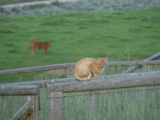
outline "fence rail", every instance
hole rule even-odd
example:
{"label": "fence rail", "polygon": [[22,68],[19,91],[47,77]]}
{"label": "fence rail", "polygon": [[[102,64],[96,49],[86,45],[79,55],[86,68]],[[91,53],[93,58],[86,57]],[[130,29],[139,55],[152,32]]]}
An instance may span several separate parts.
{"label": "fence rail", "polygon": [[[4,85],[8,85],[12,86],[17,85],[17,86],[22,85],[30,86],[31,85],[38,85],[41,89],[43,86],[43,88],[47,86],[47,84],[52,84],[63,83],[72,82],[81,83],[74,78],[62,78],[64,79],[59,79],[43,80],[35,81],[23,82],[13,83],[9,83],[1,84],[2,86]],[[125,78],[129,78],[134,77],[138,76],[136,77],[144,76],[159,75],[160,73],[160,71],[151,71],[153,72],[148,72],[134,73],[122,74],[108,75],[97,77],[99,78],[94,77],[90,79],[90,81],[97,80],[97,79],[101,80],[106,79],[110,79]]]}
{"label": "fence rail", "polygon": [[38,95],[40,93],[40,89],[39,86],[33,85],[12,85],[0,84],[0,96],[25,96],[32,95],[30,96],[34,95]]}
{"label": "fence rail", "polygon": [[61,83],[51,84],[47,84],[47,88],[49,93],[54,92],[65,92],[63,93],[70,92],[76,92],[89,91],[98,90],[113,89],[135,87],[149,86],[160,85],[160,75],[154,75],[149,77],[147,76],[138,77],[128,78],[123,78],[117,79],[119,78],[113,79],[115,78],[110,79],[98,80],[97,78],[97,80],[82,82],[73,82]]}
{"label": "fence rail", "polygon": [[[125,71],[121,74],[123,74],[130,73],[137,69],[141,68],[143,66],[141,65],[136,65],[134,66],[129,68]],[[145,61],[155,60],[159,58],[160,56],[160,52],[144,60]]]}
{"label": "fence rail", "polygon": [[[76,63],[66,63],[62,64],[57,64],[53,65],[41,66],[36,67],[22,68],[18,69],[6,70],[0,71],[0,76],[2,75],[17,74],[30,72],[43,71],[51,70],[56,69],[60,69],[64,68],[63,69],[67,68],[74,67]],[[155,65],[160,64],[160,60],[156,60],[152,61],[126,61],[112,62],[108,62],[107,66],[109,67],[120,66],[127,66],[142,65]]]}

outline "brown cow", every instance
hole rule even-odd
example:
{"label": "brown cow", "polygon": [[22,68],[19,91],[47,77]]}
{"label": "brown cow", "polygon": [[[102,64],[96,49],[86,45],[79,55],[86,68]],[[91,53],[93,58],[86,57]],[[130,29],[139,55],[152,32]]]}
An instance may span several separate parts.
{"label": "brown cow", "polygon": [[34,52],[35,48],[40,49],[42,49],[45,57],[46,53],[46,50],[53,44],[51,43],[43,42],[32,40],[31,43],[31,54],[34,55]]}

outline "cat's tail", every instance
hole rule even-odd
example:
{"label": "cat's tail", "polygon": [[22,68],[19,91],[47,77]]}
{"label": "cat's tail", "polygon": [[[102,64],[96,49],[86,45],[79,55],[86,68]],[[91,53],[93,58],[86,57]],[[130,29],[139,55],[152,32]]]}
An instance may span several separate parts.
{"label": "cat's tail", "polygon": [[82,81],[87,81],[91,78],[91,74],[89,74],[89,76],[85,78],[80,78],[76,76],[75,76],[77,80]]}

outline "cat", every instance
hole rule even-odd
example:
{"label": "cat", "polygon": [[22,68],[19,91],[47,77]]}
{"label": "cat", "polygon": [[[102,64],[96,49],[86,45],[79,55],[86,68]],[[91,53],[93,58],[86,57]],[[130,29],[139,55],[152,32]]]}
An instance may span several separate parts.
{"label": "cat", "polygon": [[80,60],[80,62],[79,60],[75,66],[75,78],[80,81],[85,81],[89,80],[92,76],[98,77],[103,71],[104,67],[108,64],[107,63],[108,58],[99,58],[98,56],[98,60],[91,58],[86,58]]}
{"label": "cat", "polygon": [[40,49],[42,49],[45,57],[46,53],[46,50],[53,44],[51,43],[43,42],[32,40],[31,43],[31,54],[34,55],[34,52],[35,48]]}

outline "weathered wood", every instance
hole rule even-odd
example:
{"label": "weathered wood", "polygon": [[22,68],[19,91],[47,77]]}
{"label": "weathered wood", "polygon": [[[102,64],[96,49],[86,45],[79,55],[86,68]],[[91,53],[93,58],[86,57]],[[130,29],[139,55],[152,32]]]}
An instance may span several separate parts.
{"label": "weathered wood", "polygon": [[50,65],[42,66],[34,67],[24,68],[16,69],[8,70],[0,71],[0,75],[4,75],[15,74],[25,73],[29,72],[42,71],[50,70],[55,69],[66,68],[71,67],[75,65],[75,63],[63,63],[65,64],[60,64]]}
{"label": "weathered wood", "polygon": [[[123,72],[122,74],[130,73],[133,72],[134,70],[136,70],[144,66],[143,65],[139,65],[138,64],[136,65],[127,69],[126,71]],[[160,52],[146,59],[143,62],[151,62],[151,60],[154,60],[160,58]],[[147,64],[147,65],[151,65],[151,64]],[[152,65],[153,65],[153,64]]]}
{"label": "weathered wood", "polygon": [[24,116],[27,116],[33,112],[33,106],[32,108],[33,98],[29,100],[25,103],[27,104],[25,104],[18,110],[16,114],[14,114],[14,116],[10,119],[13,120],[22,120],[22,119],[26,117]]}
{"label": "weathered wood", "polygon": [[109,67],[120,66],[128,66],[141,65],[156,65],[160,64],[160,60],[156,60],[152,61],[124,61],[112,62],[108,62],[107,66]]}
{"label": "weathered wood", "polygon": [[40,90],[39,86],[33,85],[27,85],[29,86],[25,85],[9,85],[1,84],[0,87],[0,96],[19,96],[34,95],[39,95],[40,91]]}
{"label": "weathered wood", "polygon": [[[40,87],[46,87],[47,84],[54,84],[59,83],[74,82],[79,82],[74,78],[64,78],[62,79],[58,79],[46,80],[32,81],[26,82],[10,83],[0,84],[3,85],[38,85]],[[160,73],[160,71],[155,71],[151,72],[145,72],[135,73],[121,74],[109,75],[101,76],[97,78],[98,77],[92,77],[90,81],[98,79],[98,80],[103,79],[109,79],[124,78],[128,78],[138,76],[136,77],[141,76],[146,76],[155,75],[159,75]]]}
{"label": "weathered wood", "polygon": [[36,96],[32,96],[31,99],[33,99],[32,104],[32,108],[33,112],[28,116],[27,115],[28,120],[39,120],[39,110],[40,106],[39,101],[40,103],[39,98],[39,96],[38,95]]}
{"label": "weathered wood", "polygon": [[95,119],[96,115],[96,113],[95,106],[96,108],[95,103],[95,93],[94,92],[96,91],[90,91],[89,94],[86,94],[87,107],[86,105],[87,110],[88,120],[96,120],[96,117]]}
{"label": "weathered wood", "polygon": [[136,77],[128,78],[119,78],[113,79],[95,80],[91,81],[77,82],[59,83],[53,84],[47,84],[47,88],[49,93],[52,92],[80,92],[84,91],[101,90],[112,89],[123,88],[136,87],[149,86],[160,85],[160,75],[153,75],[151,76]]}
{"label": "weathered wood", "polygon": [[[45,71],[55,69],[60,69],[65,68],[74,67],[76,63],[66,63],[62,64],[58,64],[52,65],[42,66],[34,67],[24,68],[16,69],[6,70],[0,71],[0,76],[2,75],[17,74],[31,72],[41,71]],[[157,61],[124,61],[112,62],[108,62],[107,66],[109,67],[112,66],[126,66],[141,65],[155,65],[160,64],[160,60],[155,60]]]}
{"label": "weathered wood", "polygon": [[49,101],[49,112],[50,120],[63,120],[63,103],[62,92],[51,92],[53,93],[49,93],[49,99],[48,97]]}
{"label": "weathered wood", "polygon": [[67,78],[70,78],[74,77],[74,68],[73,67],[69,67],[68,69],[67,67]]}
{"label": "weathered wood", "polygon": [[39,118],[39,106],[38,101],[39,103],[38,98],[38,96],[31,96],[33,97],[29,97],[28,101],[18,110],[16,114],[14,114],[14,116],[10,119],[13,120],[20,120],[24,119],[31,120],[38,120]]}

